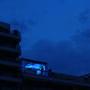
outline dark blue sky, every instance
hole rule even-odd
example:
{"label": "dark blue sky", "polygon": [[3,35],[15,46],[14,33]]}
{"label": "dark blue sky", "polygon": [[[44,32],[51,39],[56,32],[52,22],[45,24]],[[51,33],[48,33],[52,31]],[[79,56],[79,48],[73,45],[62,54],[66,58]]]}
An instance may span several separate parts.
{"label": "dark blue sky", "polygon": [[23,53],[22,52],[22,56],[29,58],[45,61],[49,63],[49,67],[50,67],[55,71],[59,72],[64,73],[75,75],[81,75],[90,72],[90,4],[90,0],[13,0],[0,0],[0,20],[3,21],[9,22],[12,26],[12,27],[17,28],[20,30],[22,36],[22,40],[21,44]]}

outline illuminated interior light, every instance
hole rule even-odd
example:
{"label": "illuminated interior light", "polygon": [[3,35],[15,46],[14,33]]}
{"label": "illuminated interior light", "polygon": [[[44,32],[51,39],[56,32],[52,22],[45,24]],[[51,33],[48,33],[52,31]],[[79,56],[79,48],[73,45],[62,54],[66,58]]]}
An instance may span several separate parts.
{"label": "illuminated interior light", "polygon": [[25,65],[25,68],[29,68],[34,69],[43,70],[41,69],[45,70],[45,66],[38,64],[29,64]]}
{"label": "illuminated interior light", "polygon": [[32,68],[32,65],[31,64],[27,64],[26,66],[25,64],[25,68]]}
{"label": "illuminated interior light", "polygon": [[22,69],[24,73],[30,76],[35,75],[40,75],[47,76],[47,71],[46,73],[47,66],[44,64],[40,63],[26,62],[24,62],[26,61],[22,62]]}
{"label": "illuminated interior light", "polygon": [[37,70],[37,75],[40,75],[41,73],[41,71],[39,70]]}

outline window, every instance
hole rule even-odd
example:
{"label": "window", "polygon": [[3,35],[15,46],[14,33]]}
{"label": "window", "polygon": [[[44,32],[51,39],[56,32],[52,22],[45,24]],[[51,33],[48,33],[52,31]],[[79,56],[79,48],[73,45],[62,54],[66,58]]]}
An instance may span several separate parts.
{"label": "window", "polygon": [[31,75],[29,74],[33,75],[32,74],[36,75],[40,75],[45,76],[47,75],[47,71],[46,73],[47,69],[47,66],[45,64],[39,63],[37,63],[33,62],[35,63],[31,62],[23,61],[22,64],[22,70],[24,74],[26,74]]}

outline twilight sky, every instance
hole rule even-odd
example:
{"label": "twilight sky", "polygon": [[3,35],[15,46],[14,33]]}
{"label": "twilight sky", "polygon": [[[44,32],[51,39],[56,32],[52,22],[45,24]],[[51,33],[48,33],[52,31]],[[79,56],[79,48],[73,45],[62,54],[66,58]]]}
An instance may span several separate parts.
{"label": "twilight sky", "polygon": [[90,72],[90,4],[90,0],[0,0],[0,20],[3,21],[10,23],[12,26],[12,28],[16,28],[21,32],[22,38],[21,47],[22,45],[22,56],[29,58],[35,59],[37,60],[44,61],[48,62],[50,69],[51,67],[54,71],[69,74],[76,75],[80,75],[85,74]]}

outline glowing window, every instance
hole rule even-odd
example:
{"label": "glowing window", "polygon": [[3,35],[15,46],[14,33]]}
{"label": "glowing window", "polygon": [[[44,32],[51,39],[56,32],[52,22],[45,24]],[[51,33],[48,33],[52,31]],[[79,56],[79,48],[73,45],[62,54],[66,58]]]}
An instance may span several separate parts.
{"label": "glowing window", "polygon": [[43,70],[41,69],[45,70],[45,66],[40,64],[26,64],[25,67],[26,68],[30,69],[28,68],[33,69]]}
{"label": "glowing window", "polygon": [[47,74],[46,69],[47,71],[46,64],[38,63],[36,63],[24,61],[22,63],[22,70],[24,74],[26,74],[31,75],[29,74],[33,75],[33,74],[37,75],[41,75],[46,76]]}

